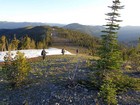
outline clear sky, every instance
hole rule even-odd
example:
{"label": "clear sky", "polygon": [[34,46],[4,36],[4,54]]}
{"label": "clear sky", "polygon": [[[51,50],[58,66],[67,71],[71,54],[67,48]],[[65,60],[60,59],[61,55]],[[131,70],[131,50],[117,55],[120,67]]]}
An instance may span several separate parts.
{"label": "clear sky", "polygon": [[[68,24],[71,23],[78,23],[86,25],[101,25],[106,24],[105,17],[106,19],[105,12],[106,14],[109,10],[108,6],[112,4],[112,0],[0,0],[0,21],[5,21],[24,22],[37,22],[56,23]],[[121,19],[124,21],[120,24],[123,25],[135,25],[140,26],[140,11],[139,13],[140,7],[140,0],[120,0],[122,5],[125,5],[125,9],[121,10]]]}

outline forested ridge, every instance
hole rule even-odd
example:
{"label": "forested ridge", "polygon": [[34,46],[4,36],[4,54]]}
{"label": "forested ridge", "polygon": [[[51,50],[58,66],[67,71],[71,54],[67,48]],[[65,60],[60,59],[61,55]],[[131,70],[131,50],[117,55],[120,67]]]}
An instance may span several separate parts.
{"label": "forested ridge", "polygon": [[[75,46],[79,46],[84,47],[88,49],[94,48],[94,51],[91,51],[95,53],[95,49],[96,49],[99,44],[99,38],[94,37],[82,32],[74,31],[62,28],[56,27],[44,26],[40,26],[32,27],[30,26],[28,27],[16,29],[2,29],[0,30],[1,42],[1,46],[1,50],[8,50],[10,43],[18,42],[17,43],[15,43],[19,45],[15,45],[16,47],[16,49],[23,49],[40,48],[52,46],[54,37],[57,38],[63,38],[68,40]],[[2,48],[2,47],[6,47],[4,48]],[[14,46],[13,44],[12,46]]]}

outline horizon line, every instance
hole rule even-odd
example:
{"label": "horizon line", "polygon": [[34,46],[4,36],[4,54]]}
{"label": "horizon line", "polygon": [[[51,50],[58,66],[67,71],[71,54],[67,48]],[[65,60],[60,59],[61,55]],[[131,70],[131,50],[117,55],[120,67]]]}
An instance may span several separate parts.
{"label": "horizon line", "polygon": [[[16,23],[36,23],[49,24],[58,24],[63,25],[76,24],[90,26],[102,26],[104,25],[96,24],[84,24],[76,22],[68,23],[63,23],[49,22],[43,22],[33,21],[35,22],[27,21],[0,21],[1,22],[5,22],[9,23],[7,22],[11,23],[9,22],[13,23],[11,22]],[[128,26],[140,26],[140,25],[119,25],[123,27]]]}

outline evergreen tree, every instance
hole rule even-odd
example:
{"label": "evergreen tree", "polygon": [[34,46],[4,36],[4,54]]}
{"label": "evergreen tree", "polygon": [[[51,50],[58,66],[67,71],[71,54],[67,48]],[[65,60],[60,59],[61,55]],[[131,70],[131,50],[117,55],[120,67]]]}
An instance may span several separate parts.
{"label": "evergreen tree", "polygon": [[118,12],[119,9],[123,9],[123,6],[120,6],[120,0],[114,0],[111,2],[113,2],[112,6],[108,6],[110,9],[111,7],[112,12],[105,14],[109,17],[106,20],[108,21],[106,25],[105,26],[105,30],[101,31],[106,34],[101,36],[102,38],[101,46],[99,50],[99,55],[100,59],[99,59],[97,64],[97,68],[99,71],[97,73],[99,77],[98,78],[98,86],[100,87],[100,91],[99,95],[103,98],[104,102],[109,105],[116,105],[117,103],[117,101],[116,96],[118,87],[117,86],[117,82],[115,81],[119,81],[119,79],[117,80],[113,79],[119,77],[123,74],[122,73],[120,70],[122,60],[121,59],[121,52],[119,51],[117,39],[117,31],[120,28],[118,22],[121,22],[121,20],[116,19],[121,16],[120,15]]}
{"label": "evergreen tree", "polygon": [[3,35],[2,37],[1,35],[0,42],[1,51],[6,51],[6,47],[8,43],[5,35]]}
{"label": "evergreen tree", "polygon": [[46,45],[47,47],[51,45],[52,44],[52,40],[51,33],[47,34],[45,39],[46,43]]}
{"label": "evergreen tree", "polygon": [[40,42],[37,43],[37,49],[41,49],[44,48],[44,43],[40,41]]}
{"label": "evergreen tree", "polygon": [[31,41],[30,47],[33,49],[37,48],[36,47],[36,46],[35,42],[32,38]]}
{"label": "evergreen tree", "polygon": [[30,43],[31,45],[31,41],[30,36],[29,38],[27,34],[23,39],[22,43],[21,44],[21,49],[30,49],[31,47]]}
{"label": "evergreen tree", "polygon": [[9,46],[9,50],[17,50],[18,49],[18,45],[20,42],[16,37],[14,34],[14,39],[12,40],[10,45]]}
{"label": "evergreen tree", "polygon": [[10,82],[12,87],[13,85],[13,87],[22,85],[22,81],[23,83],[24,81],[27,77],[31,69],[29,62],[28,62],[23,53],[19,52],[17,52],[17,54],[14,58],[10,59],[9,58],[9,53],[7,53],[7,54],[4,59],[5,59],[5,63],[3,67],[2,66],[2,70],[4,74],[5,79]]}
{"label": "evergreen tree", "polygon": [[118,51],[117,35],[117,30],[119,30],[119,24],[116,23],[120,22],[122,21],[117,19],[117,17],[120,17],[120,14],[118,12],[119,9],[123,9],[123,6],[120,6],[120,1],[118,0],[114,0],[112,6],[108,6],[110,9],[111,7],[112,12],[105,14],[109,17],[105,20],[108,20],[107,24],[104,26],[106,27],[105,30],[101,31],[105,33],[105,35],[102,35],[102,46],[100,47],[99,54],[100,58],[101,58],[98,63],[98,67],[100,70],[104,70],[105,73],[108,70],[113,70],[120,69],[121,60],[120,55],[121,54],[119,50]]}

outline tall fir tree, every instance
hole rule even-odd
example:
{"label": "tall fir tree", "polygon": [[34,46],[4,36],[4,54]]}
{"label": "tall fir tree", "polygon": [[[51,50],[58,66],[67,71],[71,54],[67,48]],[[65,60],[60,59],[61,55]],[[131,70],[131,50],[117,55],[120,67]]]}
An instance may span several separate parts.
{"label": "tall fir tree", "polygon": [[117,86],[117,82],[114,81],[118,81],[118,83],[121,79],[120,78],[117,80],[115,79],[122,76],[122,73],[120,69],[122,60],[121,59],[121,53],[118,48],[117,36],[117,32],[119,29],[120,28],[118,22],[119,22],[123,21],[116,18],[120,17],[120,15],[118,12],[119,9],[123,9],[123,6],[120,5],[120,0],[115,0],[111,1],[113,2],[112,6],[108,6],[112,11],[112,12],[105,14],[109,17],[106,20],[108,21],[106,25],[105,26],[105,30],[101,31],[106,34],[102,35],[102,41],[101,46],[99,50],[99,55],[100,59],[98,60],[97,67],[99,69],[98,73],[99,75],[98,80],[98,84],[100,88],[100,90],[99,94],[103,99],[105,103],[105,104],[110,105],[117,105],[117,101],[116,96],[118,87]]}
{"label": "tall fir tree", "polygon": [[119,9],[123,9],[123,7],[125,7],[120,5],[120,0],[113,0],[113,5],[107,7],[111,8],[112,12],[105,14],[109,17],[106,20],[108,21],[106,25],[105,26],[105,30],[101,31],[104,33],[106,33],[100,37],[102,37],[102,44],[99,50],[99,55],[101,59],[98,62],[98,69],[103,70],[105,72],[107,72],[109,70],[115,70],[120,69],[121,59],[120,54],[121,54],[119,50],[118,50],[117,33],[117,29],[118,31],[120,27],[119,26],[118,22],[119,22],[123,21],[121,20],[116,19],[121,16],[120,15],[118,12]]}

